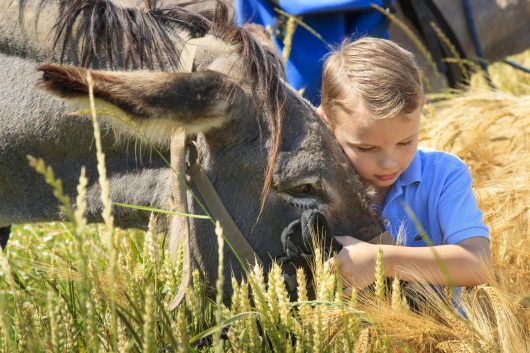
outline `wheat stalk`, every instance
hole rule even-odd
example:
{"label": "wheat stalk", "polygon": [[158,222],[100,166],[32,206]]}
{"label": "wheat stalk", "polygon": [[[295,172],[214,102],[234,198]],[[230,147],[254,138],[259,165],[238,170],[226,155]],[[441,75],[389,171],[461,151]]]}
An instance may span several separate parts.
{"label": "wheat stalk", "polygon": [[292,48],[292,43],[294,35],[297,25],[296,17],[291,15],[287,16],[287,21],[285,27],[285,34],[283,42],[284,46],[283,51],[283,55],[284,65],[288,60],[290,56]]}
{"label": "wheat stalk", "polygon": [[[217,237],[218,249],[218,270],[216,286],[217,295],[216,296],[216,302],[215,321],[217,325],[220,325],[222,321],[222,302],[223,290],[224,276],[223,272],[224,256],[224,244],[223,231],[219,222],[220,221],[216,221],[215,233]],[[213,344],[215,352],[219,353],[223,351],[223,341],[221,338],[221,330],[217,330],[214,335],[213,340]]]}
{"label": "wheat stalk", "polygon": [[458,64],[466,82],[468,82],[470,78],[470,75],[466,66],[464,65],[466,64],[462,59],[457,49],[445,34],[439,27],[436,23],[432,22],[430,24],[433,29],[438,37],[442,42],[448,49],[457,64]]}
{"label": "wheat stalk", "polygon": [[143,352],[148,353],[153,353],[157,352],[155,337],[155,319],[154,317],[155,311],[154,290],[151,284],[146,286],[145,295],[145,300],[143,320]]}
{"label": "wheat stalk", "polygon": [[387,11],[383,8],[377,5],[373,4],[370,6],[388,18],[392,22],[400,28],[412,41],[416,47],[424,57],[438,79],[440,76],[437,67],[436,63],[434,61],[430,52],[417,35],[413,31],[413,30],[400,19],[395,15]]}
{"label": "wheat stalk", "polygon": [[354,349],[354,353],[365,353],[369,352],[369,351],[371,340],[370,328],[366,328],[362,330],[361,330],[357,338]]}

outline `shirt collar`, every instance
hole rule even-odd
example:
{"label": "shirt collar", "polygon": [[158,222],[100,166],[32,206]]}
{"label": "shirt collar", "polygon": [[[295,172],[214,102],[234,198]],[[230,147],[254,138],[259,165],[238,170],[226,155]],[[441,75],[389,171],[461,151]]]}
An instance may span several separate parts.
{"label": "shirt collar", "polygon": [[421,159],[419,151],[417,150],[413,159],[411,163],[407,169],[400,175],[398,181],[401,186],[406,186],[416,182],[421,182],[422,177],[421,172],[422,168],[421,163]]}

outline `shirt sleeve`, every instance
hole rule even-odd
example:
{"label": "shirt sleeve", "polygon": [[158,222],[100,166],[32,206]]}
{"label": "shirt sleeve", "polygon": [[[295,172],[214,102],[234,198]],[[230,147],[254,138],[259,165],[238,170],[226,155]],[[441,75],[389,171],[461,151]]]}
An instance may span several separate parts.
{"label": "shirt sleeve", "polygon": [[455,159],[455,163],[449,164],[450,168],[441,193],[438,205],[438,213],[439,223],[442,231],[444,242],[448,244],[456,244],[466,239],[479,236],[484,237],[489,239],[489,232],[487,227],[484,223],[482,213],[478,207],[475,197],[472,190],[472,179],[469,171],[466,165],[460,159]]}

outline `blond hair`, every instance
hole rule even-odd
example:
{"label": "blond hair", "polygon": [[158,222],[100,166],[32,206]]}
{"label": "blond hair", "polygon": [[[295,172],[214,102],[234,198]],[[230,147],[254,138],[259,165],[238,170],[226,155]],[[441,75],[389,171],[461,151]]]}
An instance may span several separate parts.
{"label": "blond hair", "polygon": [[402,113],[412,113],[423,103],[423,90],[419,70],[412,53],[402,48],[397,44],[389,40],[377,38],[365,37],[354,41],[348,39],[343,42],[338,49],[327,58],[323,70],[322,93],[322,108],[324,112],[330,119],[334,120],[339,109],[351,114],[361,107],[368,111],[373,118],[379,119],[392,117]]}

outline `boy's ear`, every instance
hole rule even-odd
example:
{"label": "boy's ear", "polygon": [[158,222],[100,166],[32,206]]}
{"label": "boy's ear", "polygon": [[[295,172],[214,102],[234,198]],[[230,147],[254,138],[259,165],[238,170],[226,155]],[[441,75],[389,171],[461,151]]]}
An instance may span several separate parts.
{"label": "boy's ear", "polygon": [[321,105],[318,108],[317,106],[317,111],[319,115],[322,120],[328,127],[332,129],[333,127],[332,121],[331,121],[325,113]]}

